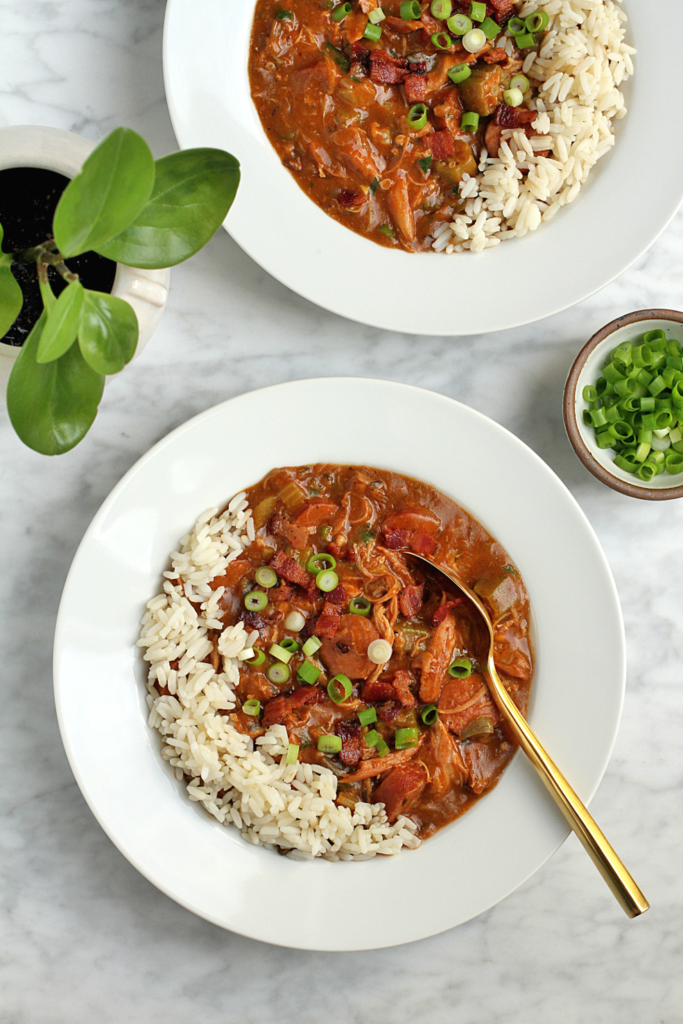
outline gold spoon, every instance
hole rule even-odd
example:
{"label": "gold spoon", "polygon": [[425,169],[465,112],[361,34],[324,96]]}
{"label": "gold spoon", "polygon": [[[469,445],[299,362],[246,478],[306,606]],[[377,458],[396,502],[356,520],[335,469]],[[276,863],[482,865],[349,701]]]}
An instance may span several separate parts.
{"label": "gold spoon", "polygon": [[625,913],[632,919],[648,910],[649,903],[584,805],[547,753],[510,696],[497,673],[493,656],[493,626],[487,610],[479,596],[450,571],[417,554],[410,554],[444,575],[468,597],[478,609],[487,626],[490,637],[487,672],[490,691],[500,711],[510,727],[519,745],[532,762],[555,801],[607,883]]}

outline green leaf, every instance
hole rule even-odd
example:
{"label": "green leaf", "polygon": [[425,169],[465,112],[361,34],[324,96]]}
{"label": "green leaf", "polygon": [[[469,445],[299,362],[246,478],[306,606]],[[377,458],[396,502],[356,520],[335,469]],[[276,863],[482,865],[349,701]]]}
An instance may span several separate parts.
{"label": "green leaf", "polygon": [[[11,270],[12,254],[4,254],[0,249],[0,338],[4,337],[18,316],[23,304],[23,295],[20,287]],[[0,223],[0,247],[4,236],[2,225]]]}
{"label": "green leaf", "polygon": [[156,175],[151,199],[134,222],[119,236],[96,248],[100,254],[127,265],[148,269],[174,266],[198,252],[220,227],[234,199],[240,176],[238,161],[227,152],[216,149],[190,149],[175,153],[155,161]]}
{"label": "green leaf", "polygon": [[105,375],[118,373],[132,358],[136,350],[138,338],[138,322],[134,311],[130,305],[122,299],[100,292],[86,290],[84,306],[78,337],[82,354],[89,365],[97,372]]}
{"label": "green leaf", "polygon": [[127,128],[117,128],[101,142],[86,160],[81,170],[66,187],[56,208],[53,225],[54,235],[60,250],[67,258],[97,248],[113,237],[119,234],[135,220],[150,198],[154,182],[154,161],[147,143],[135,132]]}
{"label": "green leaf", "polygon": [[69,284],[56,299],[50,310],[46,312],[46,322],[42,330],[36,357],[38,363],[45,364],[60,358],[73,344],[77,336],[83,307],[84,289],[78,280]]}
{"label": "green leaf", "polygon": [[95,418],[104,387],[104,377],[94,372],[85,362],[78,346],[73,346],[59,359],[47,364],[37,364],[36,353],[47,318],[44,311],[23,346],[12,370],[7,389],[7,409],[14,429],[25,444],[37,452],[47,455],[61,454],[73,448],[86,434]]}

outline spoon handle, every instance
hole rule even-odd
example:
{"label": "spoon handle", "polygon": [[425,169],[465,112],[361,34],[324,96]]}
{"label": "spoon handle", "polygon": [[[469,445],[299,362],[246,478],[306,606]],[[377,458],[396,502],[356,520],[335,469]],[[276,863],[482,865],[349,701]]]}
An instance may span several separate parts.
{"label": "spoon handle", "polygon": [[649,908],[649,903],[583,803],[548,754],[505,689],[490,658],[487,671],[491,679],[491,689],[518,742],[534,766],[573,830],[600,872],[624,911],[631,919],[643,913]]}

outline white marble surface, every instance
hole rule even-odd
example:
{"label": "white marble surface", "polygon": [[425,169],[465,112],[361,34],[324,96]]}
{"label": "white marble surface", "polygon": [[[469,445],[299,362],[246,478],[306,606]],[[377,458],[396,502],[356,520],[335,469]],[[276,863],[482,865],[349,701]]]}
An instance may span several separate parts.
{"label": "white marble surface", "polygon": [[[152,1024],[190,1020],[213,1024],[309,1024],[330,1017],[343,1023],[380,1021],[475,1024],[679,1024],[683,1019],[681,980],[681,658],[683,501],[650,503],[630,499],[603,488],[577,462],[563,433],[560,400],[565,375],[578,348],[595,329],[621,312],[649,305],[682,308],[683,212],[658,241],[622,278],[582,305],[529,328],[469,339],[419,339],[362,328],[313,307],[270,279],[222,233],[195,260],[173,272],[169,304],[158,334],[139,361],[107,389],[101,412],[87,440],[75,452],[51,461],[22,448],[1,411],[3,694],[0,747],[3,775],[0,877],[0,1021],[4,1024]],[[249,941],[199,920],[157,891],[119,854],[94,820],[73,780],[58,734],[51,689],[51,643],[59,597],[71,559],[94,512],[121,475],[159,438],[190,416],[225,398],[263,384],[340,372],[412,382],[467,402],[512,429],[555,469],[582,505],[606,549],[622,600],[628,636],[629,672],[624,715],[616,751],[591,809],[651,900],[652,910],[635,922],[626,921],[573,836],[537,875],[503,903],[461,928],[418,944],[363,954],[301,953]],[[163,94],[161,63],[162,0],[0,0],[0,124],[33,123],[69,128],[96,139],[120,123],[145,133],[157,155],[175,148]]]}

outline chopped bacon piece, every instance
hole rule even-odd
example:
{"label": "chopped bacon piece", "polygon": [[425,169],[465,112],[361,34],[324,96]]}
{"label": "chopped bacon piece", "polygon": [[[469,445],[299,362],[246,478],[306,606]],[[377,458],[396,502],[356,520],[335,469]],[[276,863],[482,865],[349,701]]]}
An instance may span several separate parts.
{"label": "chopped bacon piece", "polygon": [[418,614],[423,604],[424,584],[418,585],[409,585],[402,590],[399,596],[399,607],[401,612],[405,618],[411,618]]}
{"label": "chopped bacon piece", "polygon": [[366,682],[363,688],[362,699],[366,702],[379,702],[396,700],[397,696],[392,683],[378,679],[372,681]]}
{"label": "chopped bacon piece", "polygon": [[465,600],[464,596],[444,601],[436,610],[432,618],[432,625],[436,627],[445,619],[448,611],[452,608],[462,604]]}
{"label": "chopped bacon piece", "polygon": [[270,531],[274,534],[285,538],[297,550],[301,550],[306,546],[312,527],[291,524],[285,517],[278,513],[271,517],[270,526]]}
{"label": "chopped bacon piece", "polygon": [[494,119],[494,123],[504,128],[516,128],[534,121],[538,116],[538,112],[534,110],[530,110],[524,107],[513,107],[503,102],[496,107]]}
{"label": "chopped bacon piece", "polygon": [[314,686],[303,686],[295,690],[287,696],[281,696],[268,701],[265,707],[261,726],[266,729],[275,724],[284,724],[288,729],[293,727],[302,716],[296,714],[306,707],[322,703],[326,699],[326,695],[320,687]]}
{"label": "chopped bacon piece", "polygon": [[259,630],[266,628],[268,624],[258,613],[245,609],[239,614],[239,621],[242,621],[249,630]]}
{"label": "chopped bacon piece", "polygon": [[410,104],[424,100],[427,94],[427,78],[423,75],[418,75],[412,74],[405,78],[403,83],[408,101]]}
{"label": "chopped bacon piece", "polygon": [[270,566],[281,576],[290,582],[307,589],[315,582],[313,576],[309,573],[297,562],[293,559],[285,555],[283,551],[278,550],[271,561]]}
{"label": "chopped bacon piece", "polygon": [[498,24],[501,25],[512,17],[515,8],[513,0],[488,0],[489,6],[493,8],[493,13]]}
{"label": "chopped bacon piece", "polygon": [[402,709],[402,705],[397,700],[390,700],[379,705],[377,709],[377,714],[381,721],[390,722],[394,720]]}
{"label": "chopped bacon piece", "polygon": [[400,670],[396,672],[392,681],[392,685],[402,706],[407,707],[415,707],[417,703],[416,699],[411,689],[411,683],[416,682],[407,670]]}
{"label": "chopped bacon piece", "polygon": [[434,555],[437,549],[437,543],[435,539],[427,534],[417,531],[413,533],[409,543],[410,547],[416,554],[427,555]]}
{"label": "chopped bacon piece", "polygon": [[384,546],[391,550],[396,550],[408,544],[411,535],[411,531],[404,529],[393,529],[384,527]]}
{"label": "chopped bacon piece", "polygon": [[356,61],[368,61],[370,58],[370,51],[361,41],[354,41],[349,47],[349,52],[351,60]]}
{"label": "chopped bacon piece", "polygon": [[454,155],[455,151],[454,138],[448,130],[444,129],[433,133],[424,137],[424,140],[430,149],[435,160],[444,160]]}
{"label": "chopped bacon piece", "polygon": [[404,58],[393,58],[385,49],[375,49],[370,56],[370,79],[377,84],[399,84],[408,76],[408,61]]}
{"label": "chopped bacon piece", "polygon": [[339,509],[336,503],[324,498],[314,497],[307,502],[295,517],[294,522],[297,526],[319,526],[332,516]]}
{"label": "chopped bacon piece", "polygon": [[316,635],[321,638],[333,639],[340,624],[341,612],[340,606],[325,599],[323,610],[318,618],[315,629]]}
{"label": "chopped bacon piece", "polygon": [[362,754],[361,735],[362,737],[361,726],[358,721],[340,720],[335,723],[335,734],[342,738],[342,748],[339,755],[342,762],[349,767],[354,767],[360,762]]}
{"label": "chopped bacon piece", "polygon": [[345,587],[340,583],[335,589],[326,594],[326,601],[336,605],[342,606],[346,604],[347,596]]}
{"label": "chopped bacon piece", "polygon": [[282,583],[277,587],[275,587],[268,590],[268,597],[270,602],[280,602],[289,600],[293,592],[293,587],[286,583]]}
{"label": "chopped bacon piece", "polygon": [[483,58],[484,62],[491,64],[504,63],[507,61],[508,57],[506,50],[499,48],[494,48],[484,55]]}
{"label": "chopped bacon piece", "polygon": [[354,191],[349,189],[342,189],[337,197],[340,206],[347,209],[351,209],[358,208],[365,203],[365,197],[363,193]]}

